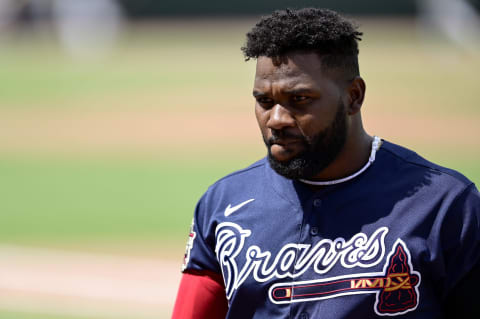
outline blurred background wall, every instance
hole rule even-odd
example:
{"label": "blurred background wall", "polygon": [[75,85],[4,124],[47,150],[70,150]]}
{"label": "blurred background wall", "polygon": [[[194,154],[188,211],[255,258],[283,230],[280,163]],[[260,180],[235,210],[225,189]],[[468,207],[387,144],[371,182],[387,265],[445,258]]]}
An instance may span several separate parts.
{"label": "blurred background wall", "polygon": [[245,35],[261,15],[280,8],[311,6],[335,9],[355,18],[364,34],[360,47],[361,72],[368,86],[363,115],[368,132],[411,148],[433,161],[459,170],[475,182],[480,183],[480,126],[477,94],[480,66],[478,1],[438,0],[376,1],[212,1],[0,0],[0,318],[42,319],[47,318],[168,318],[177,288],[180,267],[195,203],[208,186],[227,173],[245,166],[265,155],[265,151],[253,114],[254,103],[251,93],[255,61],[245,62],[239,49],[245,41]]}
{"label": "blurred background wall", "polygon": [[361,14],[366,15],[411,15],[415,13],[416,9],[415,0],[397,1],[389,3],[381,0],[349,1],[344,0],[338,1],[333,0],[317,1],[312,0],[308,1],[278,0],[280,1],[267,0],[265,1],[257,1],[249,0],[243,1],[237,0],[225,2],[209,1],[200,2],[191,0],[175,1],[162,1],[161,3],[157,1],[148,0],[134,1],[124,0],[120,2],[133,17],[177,15],[183,16],[188,15],[244,15],[267,14],[277,9],[290,7],[295,8],[310,6],[316,7],[320,5],[337,11],[346,12],[357,15]]}

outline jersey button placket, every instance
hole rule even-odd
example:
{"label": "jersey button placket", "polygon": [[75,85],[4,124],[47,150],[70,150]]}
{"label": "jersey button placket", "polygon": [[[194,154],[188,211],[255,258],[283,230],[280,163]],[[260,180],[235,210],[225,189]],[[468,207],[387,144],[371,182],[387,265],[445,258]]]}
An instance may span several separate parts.
{"label": "jersey button placket", "polygon": [[[319,230],[318,227],[314,226],[313,225],[310,229],[310,235],[313,236],[317,236],[319,234]],[[319,208],[322,204],[322,200],[317,198],[313,200],[313,205],[315,208]]]}

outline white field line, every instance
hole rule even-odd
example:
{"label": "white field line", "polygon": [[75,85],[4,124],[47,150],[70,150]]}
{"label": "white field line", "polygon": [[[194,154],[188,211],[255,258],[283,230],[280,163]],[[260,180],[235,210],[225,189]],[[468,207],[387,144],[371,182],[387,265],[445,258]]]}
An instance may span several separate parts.
{"label": "white field line", "polygon": [[131,316],[138,318],[160,317],[171,311],[180,279],[180,262],[167,261],[153,258],[138,258],[73,252],[69,251],[23,247],[7,245],[0,245],[0,309],[12,311],[23,311],[43,313],[86,315],[118,318]]}

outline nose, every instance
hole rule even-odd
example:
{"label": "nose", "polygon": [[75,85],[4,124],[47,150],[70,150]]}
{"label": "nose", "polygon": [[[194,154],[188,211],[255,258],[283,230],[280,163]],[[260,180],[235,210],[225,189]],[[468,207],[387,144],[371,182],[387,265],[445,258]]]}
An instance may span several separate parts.
{"label": "nose", "polygon": [[291,127],[295,126],[295,120],[290,111],[280,104],[275,104],[271,109],[269,118],[266,124],[269,129],[278,130],[283,129],[287,127]]}

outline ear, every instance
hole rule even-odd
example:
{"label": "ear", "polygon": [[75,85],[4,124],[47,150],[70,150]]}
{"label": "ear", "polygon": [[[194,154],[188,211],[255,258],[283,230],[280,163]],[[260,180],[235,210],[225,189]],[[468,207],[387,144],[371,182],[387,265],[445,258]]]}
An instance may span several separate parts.
{"label": "ear", "polygon": [[347,107],[347,114],[352,115],[357,114],[360,110],[364,100],[365,95],[366,87],[364,80],[359,76],[356,76],[350,84],[346,89]]}

